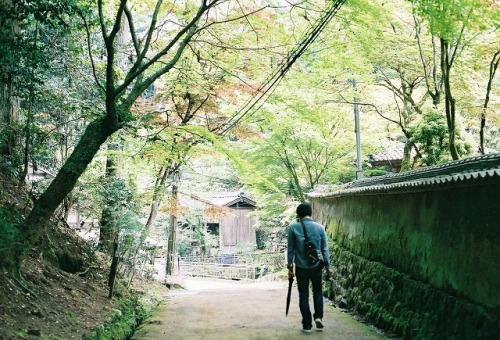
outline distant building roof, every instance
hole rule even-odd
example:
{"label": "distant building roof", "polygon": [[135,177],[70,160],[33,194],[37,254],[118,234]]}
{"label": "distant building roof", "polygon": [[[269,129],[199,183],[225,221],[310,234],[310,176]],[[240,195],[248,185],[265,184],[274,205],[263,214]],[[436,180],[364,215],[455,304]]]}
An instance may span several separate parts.
{"label": "distant building roof", "polygon": [[[375,155],[372,154],[368,155],[369,159],[369,163],[373,166],[387,166],[391,172],[400,172],[404,155],[405,143],[399,143],[388,148]],[[415,150],[412,148],[411,155],[413,158],[416,154]]]}
{"label": "distant building roof", "polygon": [[369,155],[370,161],[370,162],[395,161],[400,161],[403,159],[404,153],[404,144],[400,144],[398,145],[392,146],[375,155]]}
{"label": "distant building roof", "polygon": [[239,191],[235,191],[233,192],[229,192],[207,193],[205,199],[215,205],[229,207],[237,204],[238,203],[242,203],[251,206],[255,207],[257,203],[243,192]]}

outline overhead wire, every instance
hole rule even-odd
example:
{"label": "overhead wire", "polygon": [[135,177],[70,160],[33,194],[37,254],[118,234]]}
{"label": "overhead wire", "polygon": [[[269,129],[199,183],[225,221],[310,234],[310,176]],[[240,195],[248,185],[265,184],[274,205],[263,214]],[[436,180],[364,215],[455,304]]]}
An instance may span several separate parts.
{"label": "overhead wire", "polygon": [[[312,25],[308,31],[304,35],[300,42],[289,52],[285,63],[281,64],[277,69],[273,71],[263,84],[257,91],[257,95],[253,96],[226,122],[220,128],[220,134],[225,134],[232,128],[238,124],[246,117],[253,115],[261,108],[265,101],[272,93],[298,58],[302,56],[307,49],[312,44],[333,18],[346,0],[333,0],[332,4],[325,14],[318,19],[315,25]],[[262,99],[268,97],[264,100]]]}

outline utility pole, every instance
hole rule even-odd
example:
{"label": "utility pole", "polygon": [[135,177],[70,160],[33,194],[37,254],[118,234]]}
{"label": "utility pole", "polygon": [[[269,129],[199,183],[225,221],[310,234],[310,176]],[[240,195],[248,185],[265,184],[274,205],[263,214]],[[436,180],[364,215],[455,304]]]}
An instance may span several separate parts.
{"label": "utility pole", "polygon": [[360,138],[359,115],[359,100],[356,94],[356,82],[353,78],[352,81],[354,92],[354,107],[355,125],[356,147],[356,153],[357,157],[356,166],[356,172],[355,174],[356,180],[360,179],[364,177],[362,168],[361,155],[361,143]]}
{"label": "utility pole", "polygon": [[177,219],[177,209],[178,201],[177,203],[178,193],[178,188],[180,177],[179,171],[178,169],[173,172],[171,195],[172,209],[170,217],[170,228],[169,232],[167,249],[166,264],[166,275],[172,275],[173,269],[175,262],[174,256],[175,256],[176,241]]}

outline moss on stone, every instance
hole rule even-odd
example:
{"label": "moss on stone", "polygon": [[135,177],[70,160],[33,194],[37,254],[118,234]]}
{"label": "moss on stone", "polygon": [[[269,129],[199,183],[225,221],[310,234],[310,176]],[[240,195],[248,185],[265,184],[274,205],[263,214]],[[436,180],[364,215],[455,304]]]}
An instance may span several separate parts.
{"label": "moss on stone", "polygon": [[151,301],[143,301],[136,295],[132,296],[121,300],[118,310],[114,310],[108,318],[101,324],[95,327],[89,334],[85,334],[81,339],[90,340],[113,340],[130,339],[136,329],[159,304],[160,300],[151,297]]}
{"label": "moss on stone", "polygon": [[337,305],[346,304],[348,308],[362,315],[369,321],[381,328],[395,333],[404,338],[418,339],[441,338],[453,338],[458,336],[470,339],[478,338],[485,339],[499,338],[500,332],[500,312],[479,306],[464,298],[434,287],[428,283],[415,280],[407,275],[401,273],[380,263],[367,260],[341,248],[337,245],[331,245],[331,262],[334,269],[333,282],[325,287],[325,294],[332,298]]}

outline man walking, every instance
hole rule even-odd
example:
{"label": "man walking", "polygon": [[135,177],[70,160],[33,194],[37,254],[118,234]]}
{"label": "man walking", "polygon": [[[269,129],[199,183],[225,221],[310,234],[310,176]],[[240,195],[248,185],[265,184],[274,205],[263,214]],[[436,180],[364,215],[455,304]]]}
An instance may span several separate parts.
{"label": "man walking", "polygon": [[[326,240],[326,234],[323,226],[312,220],[312,209],[309,204],[303,203],[298,206],[296,211],[299,221],[289,226],[288,239],[287,259],[289,274],[289,278],[293,278],[294,274],[294,268],[293,264],[295,264],[295,273],[299,294],[299,306],[302,317],[302,330],[307,333],[311,332],[313,317],[317,328],[321,330],[324,326],[322,321],[323,315],[322,267],[324,266],[330,276],[333,273],[330,267],[328,246]],[[306,239],[304,228],[307,234],[307,238],[313,243],[315,248],[321,256],[323,261],[312,264],[306,255],[304,246]],[[309,304],[309,281],[312,285],[314,311],[314,315],[311,315]]]}

